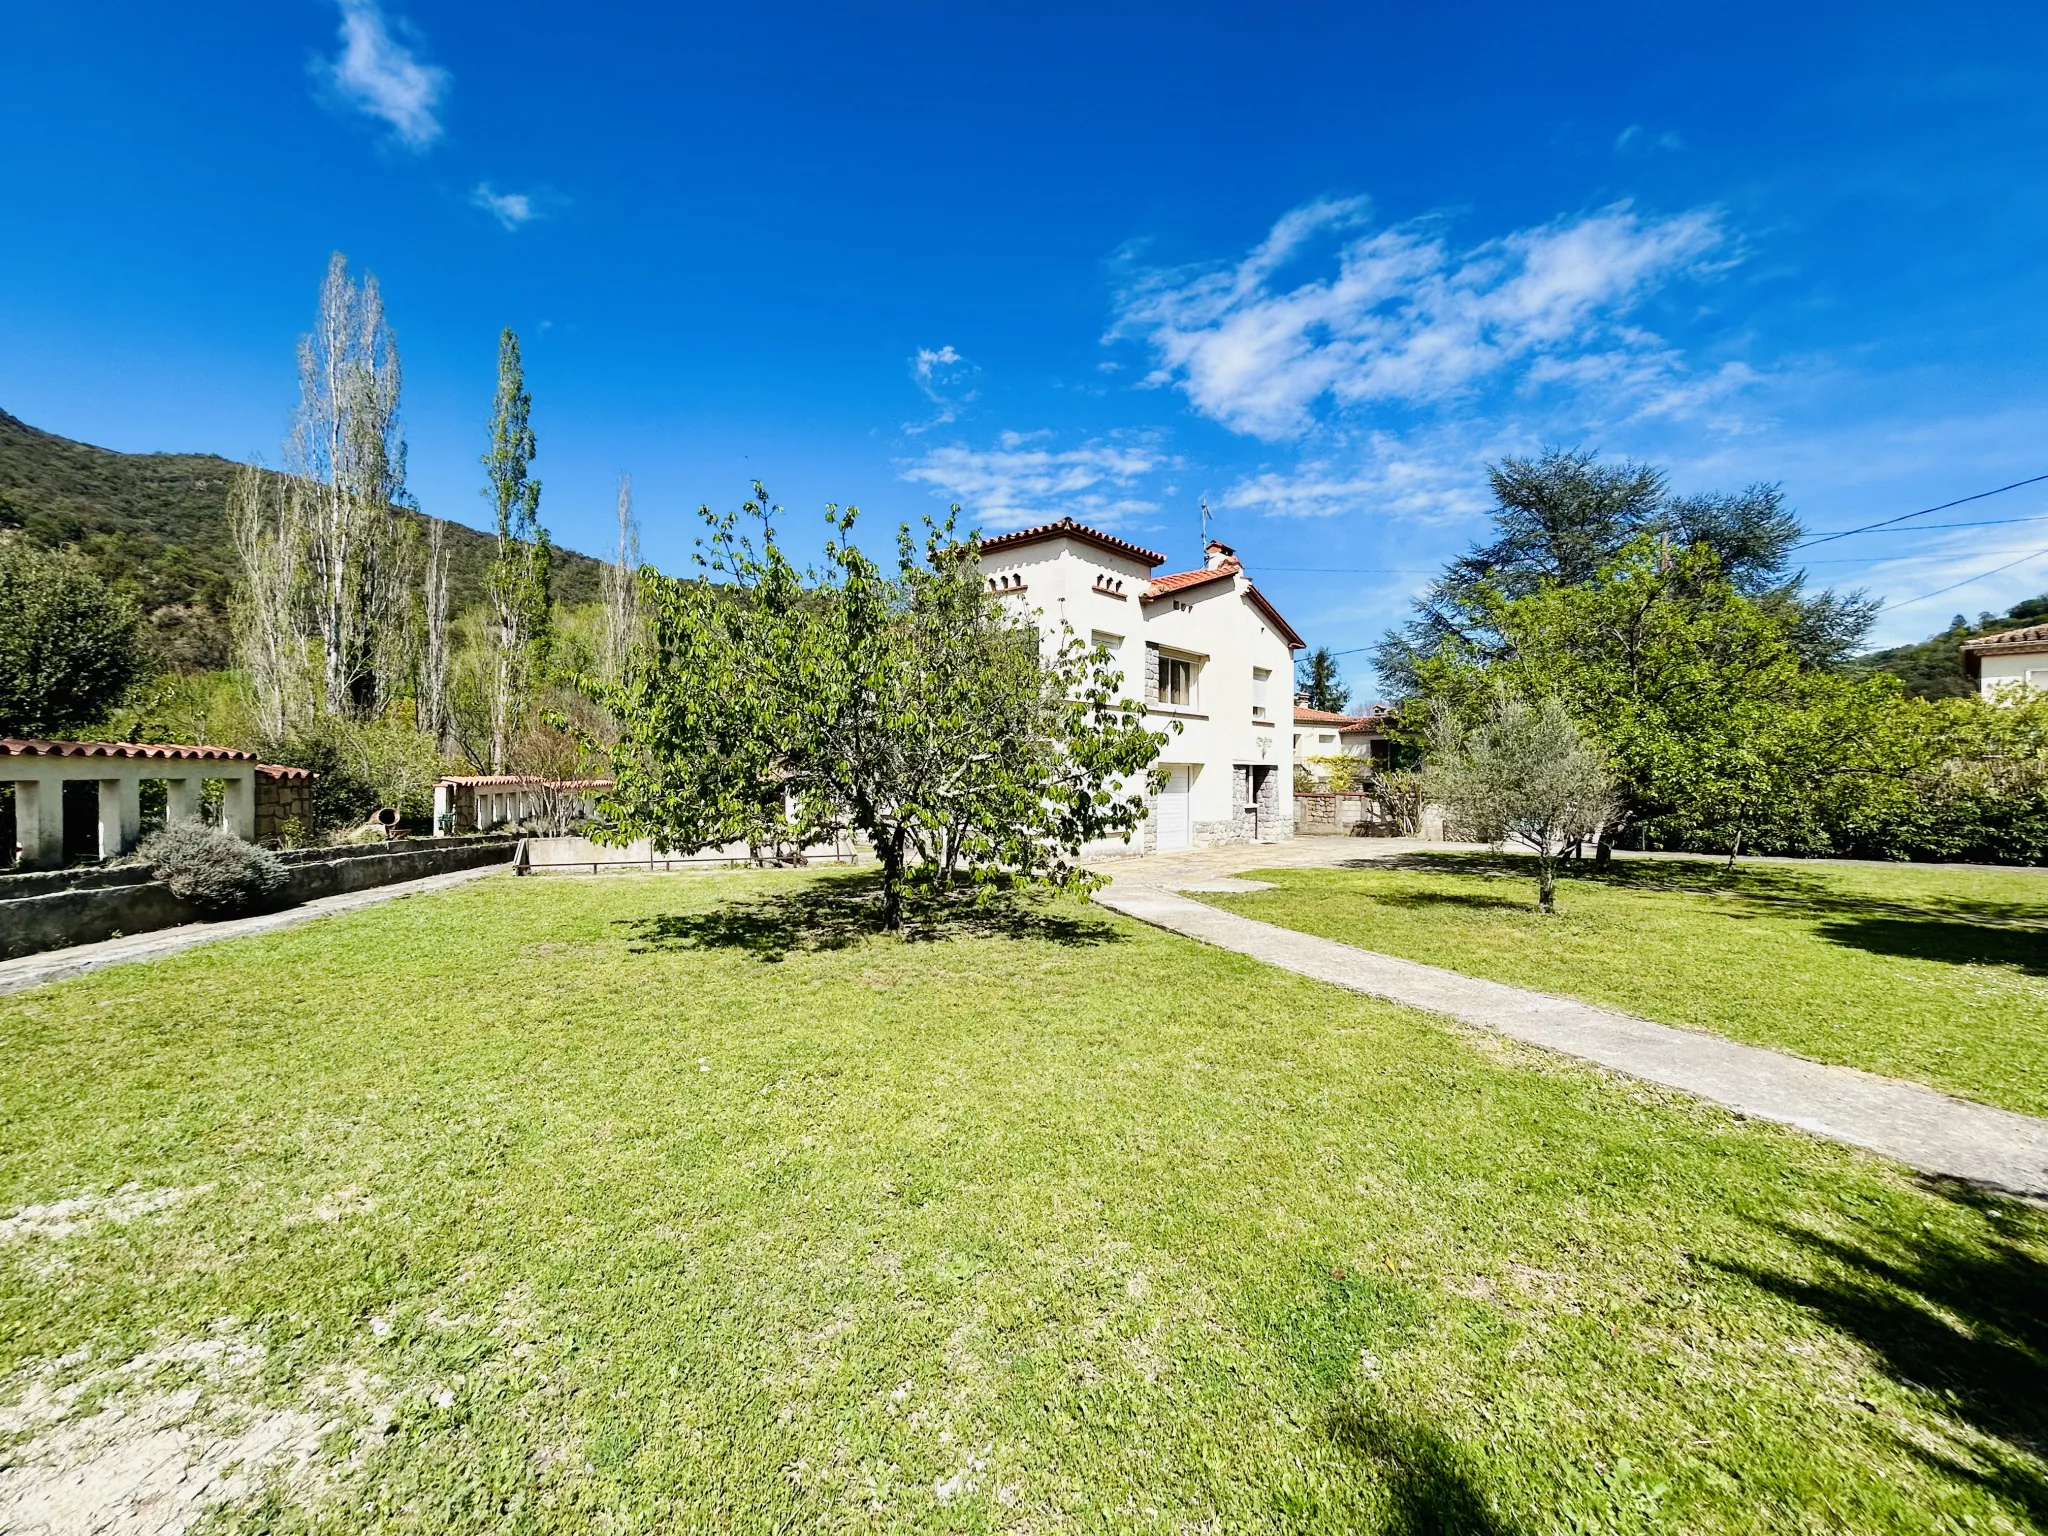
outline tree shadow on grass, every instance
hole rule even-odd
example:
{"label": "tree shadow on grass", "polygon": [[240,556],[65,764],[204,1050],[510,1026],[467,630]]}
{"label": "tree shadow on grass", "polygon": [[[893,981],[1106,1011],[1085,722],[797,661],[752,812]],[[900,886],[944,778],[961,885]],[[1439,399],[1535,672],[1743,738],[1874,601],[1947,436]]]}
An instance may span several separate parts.
{"label": "tree shadow on grass", "polygon": [[1900,1447],[1933,1469],[1984,1489],[2031,1526],[2048,1528],[2048,1287],[2048,1218],[2036,1210],[1966,1186],[1928,1181],[1947,1198],[1976,1212],[1984,1225],[1977,1241],[1961,1241],[1923,1226],[1914,1231],[1868,1231],[1854,1240],[1781,1225],[1776,1228],[1814,1260],[1804,1275],[1728,1263],[1722,1268],[1808,1310],[1865,1347],[1893,1379],[1938,1397],[1941,1411],[1975,1431],[1976,1441],[1937,1448],[1899,1437]]}
{"label": "tree shadow on grass", "polygon": [[1513,1536],[1513,1528],[1490,1509],[1465,1453],[1454,1441],[1432,1427],[1348,1403],[1332,1412],[1326,1424],[1327,1433],[1340,1448],[1370,1465],[1384,1486],[1388,1509],[1379,1529],[1388,1536]]}
{"label": "tree shadow on grass", "polygon": [[1829,920],[1815,930],[1830,942],[1880,955],[1961,964],[2011,967],[2036,976],[2048,976],[2048,930],[1955,921],[1869,916]]}
{"label": "tree shadow on grass", "polygon": [[[1740,864],[1731,871],[1722,860],[1617,858],[1604,867],[1588,858],[1559,863],[1558,880],[1615,889],[1724,898],[1730,916],[1830,917],[1856,922],[1884,919],[1934,926],[1993,925],[2006,932],[2048,948],[2048,878],[2042,881],[2039,901],[2019,901],[1936,894],[1901,899],[1840,889],[1820,869],[1780,864]],[[1504,851],[1500,853],[1411,853],[1380,860],[1358,859],[1341,867],[1349,869],[1524,880],[1535,879],[1534,857]],[[1933,873],[1940,865],[1897,866]],[[1839,942],[1855,942],[1851,936],[1827,934]],[[1406,898],[1391,894],[1378,899],[1399,903]]]}
{"label": "tree shadow on grass", "polygon": [[[873,873],[822,878],[791,890],[766,893],[704,911],[623,920],[634,953],[697,950],[735,950],[771,964],[791,953],[834,952],[854,947],[882,934],[879,880]],[[1052,910],[1028,893],[982,891],[966,895],[907,895],[903,941],[932,942],[970,938],[1034,940],[1072,946],[1122,942],[1124,936],[1110,922]]]}

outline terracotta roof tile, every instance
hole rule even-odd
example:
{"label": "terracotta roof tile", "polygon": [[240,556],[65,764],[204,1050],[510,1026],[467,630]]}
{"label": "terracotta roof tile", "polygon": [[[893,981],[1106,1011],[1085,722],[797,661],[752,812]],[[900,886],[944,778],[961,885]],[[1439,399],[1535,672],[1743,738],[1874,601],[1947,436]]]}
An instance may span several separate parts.
{"label": "terracotta roof tile", "polygon": [[1229,559],[1212,568],[1206,567],[1153,578],[1143,597],[1143,601],[1153,601],[1165,595],[1217,580],[1233,577],[1242,572],[1242,566],[1234,559]]}
{"label": "terracotta roof tile", "polygon": [[257,762],[258,753],[217,746],[0,738],[0,756],[29,757],[69,757]]}
{"label": "terracotta roof tile", "polygon": [[1015,531],[984,540],[980,544],[981,553],[986,554],[1062,537],[1069,537],[1133,559],[1149,567],[1162,564],[1165,556],[1086,526],[1071,517],[1064,517],[1056,522]]}
{"label": "terracotta roof tile", "polygon": [[2004,632],[1978,637],[1964,643],[1964,651],[1975,651],[2007,647],[2023,647],[2048,646],[2048,622]]}
{"label": "terracotta roof tile", "polygon": [[561,789],[590,789],[611,787],[614,781],[609,778],[589,778],[554,781],[537,776],[504,774],[500,775],[470,775],[444,776],[436,781],[436,787],[503,788],[528,787],[541,787]]}

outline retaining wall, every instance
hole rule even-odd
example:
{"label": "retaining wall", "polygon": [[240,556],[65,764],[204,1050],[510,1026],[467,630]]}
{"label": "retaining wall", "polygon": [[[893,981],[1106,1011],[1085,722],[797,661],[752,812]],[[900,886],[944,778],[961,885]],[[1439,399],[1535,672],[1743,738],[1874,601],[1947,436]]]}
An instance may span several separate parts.
{"label": "retaining wall", "polygon": [[[0,875],[0,959],[206,920],[207,915],[176,896],[144,866]],[[519,840],[508,836],[453,839],[411,840],[333,848],[291,850],[278,855],[287,863],[287,882],[275,906],[290,906],[331,895],[493,864],[510,864]]]}

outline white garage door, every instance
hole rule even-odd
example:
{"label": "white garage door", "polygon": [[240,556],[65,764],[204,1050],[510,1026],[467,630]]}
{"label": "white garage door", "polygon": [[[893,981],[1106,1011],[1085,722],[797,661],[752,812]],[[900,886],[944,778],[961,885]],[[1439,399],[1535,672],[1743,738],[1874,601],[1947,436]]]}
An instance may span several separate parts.
{"label": "white garage door", "polygon": [[1169,768],[1167,781],[1158,798],[1158,849],[1162,851],[1191,847],[1191,769],[1183,766]]}

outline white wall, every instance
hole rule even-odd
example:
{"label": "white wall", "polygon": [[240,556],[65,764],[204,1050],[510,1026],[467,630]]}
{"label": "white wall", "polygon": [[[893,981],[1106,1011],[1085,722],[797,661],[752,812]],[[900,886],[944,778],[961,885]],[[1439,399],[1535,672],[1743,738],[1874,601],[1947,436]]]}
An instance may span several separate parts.
{"label": "white wall", "polygon": [[1979,654],[1980,689],[1984,698],[1996,701],[2001,695],[2012,696],[2027,688],[2037,692],[2048,692],[2048,653],[2036,652],[2029,654]]}
{"label": "white wall", "polygon": [[[983,556],[982,569],[1027,613],[1034,614],[1046,641],[1057,645],[1063,624],[1085,643],[1096,633],[1121,636],[1118,654],[1127,698],[1144,698],[1148,643],[1200,659],[1196,702],[1192,707],[1150,706],[1147,726],[1171,733],[1158,762],[1194,767],[1190,808],[1198,844],[1224,838],[1235,817],[1233,766],[1264,765],[1278,775],[1278,810],[1260,836],[1292,836],[1292,651],[1243,593],[1248,580],[1239,574],[1149,603],[1141,601],[1152,572],[1140,561],[1065,536]],[[1253,668],[1267,670],[1266,719],[1253,716]]]}

